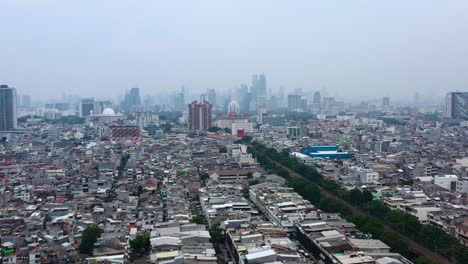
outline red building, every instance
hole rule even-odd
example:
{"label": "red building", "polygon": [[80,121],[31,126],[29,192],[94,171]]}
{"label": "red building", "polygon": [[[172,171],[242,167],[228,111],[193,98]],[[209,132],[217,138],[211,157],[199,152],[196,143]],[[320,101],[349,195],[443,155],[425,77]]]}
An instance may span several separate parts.
{"label": "red building", "polygon": [[109,138],[113,139],[128,138],[126,139],[138,138],[141,136],[141,132],[139,127],[137,126],[110,126],[108,130],[108,134]]}
{"label": "red building", "polygon": [[189,111],[188,121],[189,125],[189,130],[193,131],[202,130],[206,131],[210,127],[212,126],[212,106],[209,102],[205,101],[202,103],[197,101],[193,101],[192,103],[188,105]]}

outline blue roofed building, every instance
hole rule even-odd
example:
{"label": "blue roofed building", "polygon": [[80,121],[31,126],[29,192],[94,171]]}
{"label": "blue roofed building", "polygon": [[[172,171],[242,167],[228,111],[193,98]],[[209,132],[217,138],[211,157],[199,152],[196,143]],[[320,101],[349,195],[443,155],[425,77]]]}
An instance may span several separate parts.
{"label": "blue roofed building", "polygon": [[348,159],[352,158],[352,154],[348,152],[344,152],[339,149],[339,146],[309,146],[302,151],[302,153],[309,156],[313,158],[318,158],[339,159]]}

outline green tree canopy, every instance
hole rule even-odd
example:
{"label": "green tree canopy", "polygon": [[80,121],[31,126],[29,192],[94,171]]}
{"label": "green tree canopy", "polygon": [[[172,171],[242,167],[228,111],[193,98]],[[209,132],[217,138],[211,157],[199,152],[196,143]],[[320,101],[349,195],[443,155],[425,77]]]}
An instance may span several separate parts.
{"label": "green tree canopy", "polygon": [[103,230],[94,225],[90,225],[83,231],[82,235],[79,251],[82,254],[92,255],[93,254],[94,246],[97,240],[101,235],[103,231]]}

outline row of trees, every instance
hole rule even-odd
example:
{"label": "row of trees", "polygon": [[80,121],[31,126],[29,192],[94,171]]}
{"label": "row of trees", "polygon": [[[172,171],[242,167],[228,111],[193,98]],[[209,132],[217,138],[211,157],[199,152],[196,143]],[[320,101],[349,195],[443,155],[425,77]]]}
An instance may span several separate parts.
{"label": "row of trees", "polygon": [[[372,194],[368,191],[363,191],[356,189],[348,191],[335,182],[323,178],[319,172],[313,167],[305,165],[286,153],[281,153],[272,148],[268,148],[254,141],[248,151],[255,154],[258,161],[265,169],[274,172],[288,180],[289,184],[306,199],[324,211],[341,213],[346,218],[357,225],[360,230],[381,240],[387,244],[395,251],[413,260],[417,263],[430,263],[426,258],[420,258],[411,251],[408,244],[402,234],[424,245],[435,252],[445,256],[455,263],[468,263],[468,248],[459,244],[457,240],[440,229],[434,226],[420,223],[416,217],[400,210],[391,210],[379,200],[373,200]],[[336,195],[339,199],[320,197],[320,187]],[[303,177],[303,179],[297,179],[290,177],[288,171],[273,162],[279,163]],[[368,215],[355,214],[344,201],[348,201],[352,206],[368,212]],[[397,232],[384,230],[384,223],[393,227]]]}

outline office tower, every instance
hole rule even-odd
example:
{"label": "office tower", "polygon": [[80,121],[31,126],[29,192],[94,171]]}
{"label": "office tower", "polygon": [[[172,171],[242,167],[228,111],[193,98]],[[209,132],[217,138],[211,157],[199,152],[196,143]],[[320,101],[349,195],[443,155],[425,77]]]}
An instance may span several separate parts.
{"label": "office tower", "polygon": [[139,88],[131,88],[129,92],[125,94],[124,100],[122,101],[121,106],[123,110],[129,112],[129,111],[133,111],[137,108],[141,106],[141,100]]}
{"label": "office tower", "polygon": [[315,114],[321,113],[322,101],[321,95],[319,91],[316,91],[313,96],[312,111]]}
{"label": "office tower", "polygon": [[0,85],[0,131],[11,131],[17,129],[17,122],[16,105],[17,101],[16,94],[16,89],[12,87],[8,87],[8,85]]}
{"label": "office tower", "polygon": [[383,106],[385,107],[390,105],[390,98],[388,97],[383,97],[382,100],[382,106]]}
{"label": "office tower", "polygon": [[468,119],[468,92],[449,92],[446,96],[446,115],[448,118],[461,119]]}
{"label": "office tower", "polygon": [[209,89],[207,92],[208,102],[211,103],[214,108],[218,107],[217,106],[216,97],[216,91],[213,89]]}
{"label": "office tower", "polygon": [[336,100],[332,97],[324,97],[323,100],[323,113],[327,115],[336,115],[343,111],[345,106],[343,101],[334,101]]}
{"label": "office tower", "polygon": [[30,95],[26,95],[26,94],[21,96],[21,106],[27,108],[31,107],[31,99]]}
{"label": "office tower", "polygon": [[141,103],[140,93],[139,88],[131,88],[129,95],[129,100],[130,106],[134,106],[142,104]]}
{"label": "office tower", "polygon": [[262,104],[266,102],[267,91],[266,76],[263,74],[259,75],[253,75],[252,80],[251,92],[254,100],[257,105],[258,105]]}
{"label": "office tower", "polygon": [[267,109],[265,104],[262,104],[258,106],[257,113],[257,123],[259,124],[263,124],[264,120],[264,117],[267,113]]}
{"label": "office tower", "polygon": [[313,103],[320,106],[321,102],[321,95],[319,91],[316,91],[314,94],[313,99]]}
{"label": "office tower", "polygon": [[80,109],[80,116],[83,117],[91,115],[94,113],[94,98],[84,98],[81,100]]}
{"label": "office tower", "polygon": [[289,94],[288,97],[288,109],[291,111],[293,111],[301,108],[301,96],[297,94]]}
{"label": "office tower", "polygon": [[206,101],[202,102],[194,101],[188,105],[189,118],[188,116],[189,130],[192,131],[196,131],[201,130],[205,131],[212,126],[212,105]]}
{"label": "office tower", "polygon": [[250,107],[250,103],[252,100],[252,93],[249,93],[249,89],[247,85],[242,83],[238,89],[236,89],[236,94],[234,98],[236,100],[239,102],[240,110],[242,112],[248,112]]}
{"label": "office tower", "polygon": [[177,93],[174,98],[174,104],[173,102],[174,108],[174,110],[179,111],[183,111],[185,108],[185,100],[184,93],[180,92],[182,93]]}

